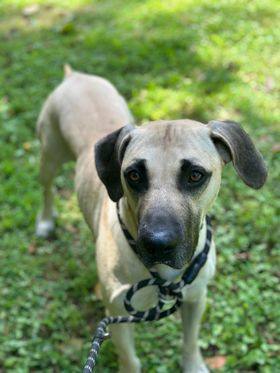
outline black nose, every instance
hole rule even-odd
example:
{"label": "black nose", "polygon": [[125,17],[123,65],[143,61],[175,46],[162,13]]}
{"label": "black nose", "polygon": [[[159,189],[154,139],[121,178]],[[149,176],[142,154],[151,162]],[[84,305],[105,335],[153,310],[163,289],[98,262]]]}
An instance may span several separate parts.
{"label": "black nose", "polygon": [[149,257],[159,260],[173,254],[183,241],[184,235],[183,227],[176,215],[164,209],[160,210],[158,209],[147,212],[144,216],[141,217],[138,232],[138,246],[143,255],[148,254]]}
{"label": "black nose", "polygon": [[141,236],[140,241],[141,246],[145,248],[148,251],[152,253],[159,253],[164,251],[165,252],[173,249],[177,246],[178,242],[178,236],[175,231],[166,229],[165,230],[149,231],[147,231]]}

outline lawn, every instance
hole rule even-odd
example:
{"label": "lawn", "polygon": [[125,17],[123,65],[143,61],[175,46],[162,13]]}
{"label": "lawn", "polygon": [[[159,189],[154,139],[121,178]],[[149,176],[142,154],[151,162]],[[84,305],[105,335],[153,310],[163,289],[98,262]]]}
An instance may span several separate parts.
{"label": "lawn", "polygon": [[[279,126],[279,46],[279,4],[277,0],[261,1],[229,0],[216,1],[204,0],[132,0],[128,1],[114,0],[37,0],[38,7],[27,8],[35,2],[28,0],[1,0],[0,5],[0,218],[0,372],[80,372],[89,349],[91,336],[104,311],[93,291],[97,281],[93,244],[88,229],[82,219],[73,190],[73,164],[67,165],[56,181],[58,218],[56,240],[45,241],[34,238],[34,226],[40,203],[40,191],[38,180],[39,143],[35,136],[35,122],[44,99],[61,80],[63,63],[68,62],[76,69],[104,76],[113,82],[126,98],[138,122],[162,118],[194,118],[205,122],[212,119],[229,119],[240,121],[262,152],[269,167],[269,179],[260,191],[249,190],[239,179],[230,165],[225,168],[221,191],[213,212],[218,258],[217,275],[209,289],[207,310],[204,316],[200,341],[205,357],[226,356],[226,361],[220,372],[280,372],[279,349],[279,296],[279,254],[277,248],[279,238],[279,153],[280,149]],[[180,370],[181,326],[177,316],[156,323],[137,326],[136,336],[138,353],[142,360],[144,372],[167,373]],[[97,372],[116,372],[116,354],[109,340],[103,345]]]}

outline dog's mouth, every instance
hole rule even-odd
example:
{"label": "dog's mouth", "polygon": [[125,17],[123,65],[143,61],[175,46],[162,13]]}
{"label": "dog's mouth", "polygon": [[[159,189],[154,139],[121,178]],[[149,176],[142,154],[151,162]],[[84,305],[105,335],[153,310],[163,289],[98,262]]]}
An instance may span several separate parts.
{"label": "dog's mouth", "polygon": [[187,262],[179,257],[174,257],[172,258],[168,258],[159,260],[155,260],[153,263],[153,266],[158,265],[164,265],[174,269],[178,269],[179,270],[183,268],[186,263]]}
{"label": "dog's mouth", "polygon": [[176,249],[169,250],[164,253],[160,253],[156,254],[156,253],[152,255],[146,252],[146,250],[139,250],[138,254],[139,254],[140,258],[143,263],[148,269],[152,269],[161,266],[169,267],[173,270],[181,270],[191,261],[192,255],[189,250],[183,246]]}
{"label": "dog's mouth", "polygon": [[159,263],[160,264],[155,264],[154,266],[150,268],[151,271],[156,272],[159,277],[167,281],[174,281],[180,278],[185,268],[185,266],[181,269],[176,269],[169,266],[168,265]]}

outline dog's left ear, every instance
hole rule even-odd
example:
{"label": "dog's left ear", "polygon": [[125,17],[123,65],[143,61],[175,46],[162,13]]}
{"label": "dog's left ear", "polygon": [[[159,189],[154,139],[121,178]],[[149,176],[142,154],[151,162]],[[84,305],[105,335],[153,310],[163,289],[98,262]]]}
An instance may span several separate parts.
{"label": "dog's left ear", "polygon": [[131,138],[130,133],[134,128],[132,125],[127,125],[111,133],[97,142],[95,145],[95,163],[98,175],[101,180],[106,188],[110,198],[115,202],[116,202],[122,197],[123,193],[120,174],[121,168],[121,162],[123,158],[125,150]]}
{"label": "dog's left ear", "polygon": [[210,128],[210,135],[221,157],[225,163],[232,161],[236,171],[245,184],[255,189],[262,187],[266,180],[267,176],[267,170],[262,156],[254,145],[248,134],[242,129],[240,125],[235,122],[227,121],[212,121],[207,124]]}

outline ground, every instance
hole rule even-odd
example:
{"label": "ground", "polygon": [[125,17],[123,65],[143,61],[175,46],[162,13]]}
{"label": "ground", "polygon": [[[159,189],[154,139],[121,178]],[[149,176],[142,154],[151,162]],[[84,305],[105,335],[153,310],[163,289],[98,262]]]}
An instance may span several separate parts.
{"label": "ground", "polygon": [[[58,218],[56,239],[51,241],[37,240],[34,235],[34,226],[40,203],[40,189],[38,181],[39,144],[35,134],[35,122],[44,99],[62,78],[62,66],[66,62],[83,71],[101,75],[112,81],[126,98],[138,122],[162,118],[193,118],[204,121],[215,119],[229,119],[240,121],[262,152],[269,167],[269,177],[266,185],[259,191],[249,190],[238,178],[231,166],[225,168],[220,195],[212,211],[218,255],[217,276],[209,288],[208,307],[203,320],[200,341],[205,357],[220,357],[221,372],[275,372],[280,370],[277,330],[279,326],[279,302],[277,307],[279,256],[277,249],[279,238],[279,159],[279,98],[276,83],[279,78],[279,4],[276,0],[264,1],[228,0],[174,0],[166,2],[158,0],[127,1],[115,0],[92,1],[86,0],[59,1],[1,0],[0,5],[0,169],[1,233],[0,252],[0,372],[80,372],[89,349],[91,336],[104,311],[94,292],[97,280],[93,246],[90,234],[79,212],[73,190],[73,165],[67,166],[56,181]],[[171,317],[156,323],[137,327],[137,348],[145,372],[167,373],[180,370],[181,325],[177,317]],[[97,372],[116,372],[116,355],[110,341],[103,344]]]}

